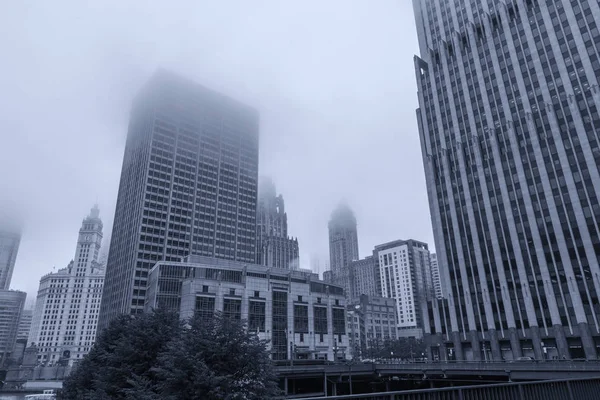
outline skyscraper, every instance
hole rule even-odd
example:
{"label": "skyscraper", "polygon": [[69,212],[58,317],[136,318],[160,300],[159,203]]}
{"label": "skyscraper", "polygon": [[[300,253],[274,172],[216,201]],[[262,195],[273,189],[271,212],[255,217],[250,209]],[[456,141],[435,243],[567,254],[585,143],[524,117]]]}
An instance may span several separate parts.
{"label": "skyscraper", "polygon": [[0,290],[0,367],[4,366],[6,362],[10,359],[14,348],[17,337],[20,318],[23,311],[26,299],[26,292],[11,290]]}
{"label": "skyscraper", "polygon": [[95,340],[104,279],[104,266],[98,263],[103,235],[103,224],[99,216],[99,208],[94,205],[89,215],[82,222],[78,237],[74,258],[67,267],[45,275],[41,278],[35,307],[29,332],[29,344],[35,343],[38,350],[38,362],[55,363],[60,361],[70,364],[81,359],[89,352]]}
{"label": "skyscraper", "polygon": [[435,297],[439,299],[443,298],[443,291],[438,261],[436,253],[430,253],[430,262],[431,268],[430,266],[433,288]]}
{"label": "skyscraper", "polygon": [[115,316],[124,313],[139,313],[143,311],[148,271],[159,261],[178,261],[189,253],[252,263],[256,260],[256,216],[259,132],[259,116],[256,110],[195,83],[165,71],[160,71],[153,76],[134,101],[131,113],[106,272],[106,278],[100,316],[100,330]]}
{"label": "skyscraper", "polygon": [[263,266],[290,269],[295,269],[299,268],[299,248],[297,238],[292,238],[288,236],[287,222],[287,214],[285,211],[283,195],[277,195],[274,183],[269,179],[265,178],[260,181],[258,193],[257,218],[257,258],[256,263]]}
{"label": "skyscraper", "polygon": [[347,267],[350,262],[359,259],[358,241],[357,234],[357,223],[353,212],[347,204],[342,203],[333,211],[328,225],[329,233],[330,269],[334,275],[339,272],[342,268]]}
{"label": "skyscraper", "polygon": [[6,227],[0,226],[0,290],[8,290],[9,288],[19,247],[21,235],[18,231],[10,229]]}
{"label": "skyscraper", "polygon": [[448,299],[448,318],[430,317],[430,332],[436,336],[442,351],[462,359],[507,359],[525,355],[540,359],[558,357],[596,358],[600,344],[600,200],[600,91],[598,86],[600,73],[600,7],[597,1],[458,1],[413,0],[421,55],[415,58],[419,105],[417,113],[436,247],[443,279],[452,283]]}
{"label": "skyscraper", "polygon": [[375,246],[374,253],[378,265],[381,284],[382,297],[396,299],[398,331],[398,337],[415,337],[419,338],[423,336],[423,305],[434,298],[432,278],[430,268],[430,256],[427,243],[411,240],[399,240]]}

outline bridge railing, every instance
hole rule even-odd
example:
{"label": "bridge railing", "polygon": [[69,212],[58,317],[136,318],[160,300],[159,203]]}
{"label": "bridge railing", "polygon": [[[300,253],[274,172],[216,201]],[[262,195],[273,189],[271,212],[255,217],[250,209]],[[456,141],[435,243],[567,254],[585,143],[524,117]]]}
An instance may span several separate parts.
{"label": "bridge railing", "polygon": [[600,398],[600,377],[592,378],[555,380],[470,386],[448,388],[416,390],[352,395],[307,398],[295,400],[474,400],[487,399],[520,400],[538,399],[549,400],[595,400]]}

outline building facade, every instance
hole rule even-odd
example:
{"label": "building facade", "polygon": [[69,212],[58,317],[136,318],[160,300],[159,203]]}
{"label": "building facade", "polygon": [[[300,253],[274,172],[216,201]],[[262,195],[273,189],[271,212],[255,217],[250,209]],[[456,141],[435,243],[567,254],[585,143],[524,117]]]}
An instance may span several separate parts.
{"label": "building facade", "polygon": [[443,289],[442,282],[440,277],[440,273],[438,261],[436,253],[430,253],[430,268],[432,280],[433,289],[435,298],[439,299],[443,298]]}
{"label": "building facade", "polygon": [[428,247],[426,243],[413,240],[399,240],[375,246],[374,253],[378,261],[380,279],[381,283],[382,297],[395,299],[397,314],[398,337],[412,337],[421,338],[423,334],[423,305],[434,299]]}
{"label": "building facade", "polygon": [[341,204],[333,211],[328,225],[329,233],[330,269],[334,275],[343,268],[347,267],[351,261],[359,260],[359,254],[357,228],[357,222],[353,212],[347,204]]}
{"label": "building facade", "polygon": [[291,269],[295,269],[299,268],[299,247],[297,238],[292,238],[288,236],[287,214],[285,210],[283,195],[277,195],[275,186],[270,179],[263,179],[259,186],[257,212],[257,264],[269,267]]}
{"label": "building facade", "polygon": [[349,270],[351,289],[351,302],[355,302],[356,300],[360,299],[362,295],[366,295],[372,298],[381,296],[381,294],[378,290],[376,279],[378,275],[375,270],[376,268],[376,264],[373,256],[368,256],[363,259],[354,261],[349,264]]}
{"label": "building facade", "polygon": [[252,263],[256,261],[256,217],[259,133],[259,116],[257,111],[232,99],[168,72],[159,70],[150,80],[134,100],[131,113],[106,272],[106,279],[100,317],[100,330],[112,319],[122,313],[139,313],[143,311],[149,270],[159,261],[178,261],[189,253]]}
{"label": "building facade", "polygon": [[20,318],[23,311],[26,299],[26,292],[11,290],[0,290],[0,367],[5,365],[12,356],[17,337]]}
{"label": "building facade", "polygon": [[31,328],[34,309],[24,309],[21,314],[19,321],[17,336],[17,339],[23,339],[28,340],[29,334]]}
{"label": "building facade", "polygon": [[419,105],[417,113],[437,254],[442,268],[442,279],[452,283],[448,297],[449,325],[432,325],[431,332],[444,352],[456,354],[457,359],[497,359],[530,355],[543,361],[551,350],[558,358],[597,358],[600,341],[600,153],[600,32],[600,4],[590,0],[558,1],[453,1],[413,0],[421,55],[415,58]]}
{"label": "building facade", "polygon": [[192,255],[179,262],[160,262],[150,271],[146,309],[161,308],[180,312],[181,318],[187,318],[197,313],[209,317],[216,311],[222,312],[224,316],[247,321],[249,330],[257,333],[260,338],[269,340],[269,349],[273,360],[304,359],[345,359],[350,357],[346,330],[345,301],[342,288],[319,280],[317,274],[261,266],[220,259]]}
{"label": "building facade", "polygon": [[397,311],[395,299],[370,296],[364,294],[359,296],[357,300],[347,306],[347,329],[351,354],[353,359],[366,358],[370,358],[370,354],[369,350],[377,350],[382,347],[386,341],[397,339],[397,326],[398,322],[396,317]]}
{"label": "building facade", "polygon": [[60,361],[71,365],[85,356],[90,351],[95,340],[104,279],[104,268],[98,262],[103,235],[102,231],[103,225],[99,215],[99,209],[94,205],[89,216],[83,220],[79,233],[74,258],[67,267],[46,275],[41,278],[29,336],[29,344],[35,344],[38,351],[38,361],[45,364],[54,364]]}
{"label": "building facade", "polygon": [[10,284],[18,251],[21,237],[20,233],[0,227],[0,290],[7,290],[10,288]]}

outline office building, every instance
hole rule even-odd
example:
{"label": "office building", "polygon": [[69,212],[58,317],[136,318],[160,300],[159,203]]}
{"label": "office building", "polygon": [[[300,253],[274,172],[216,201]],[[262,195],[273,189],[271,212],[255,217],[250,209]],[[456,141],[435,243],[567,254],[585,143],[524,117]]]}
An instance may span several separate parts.
{"label": "office building", "polygon": [[599,113],[600,41],[600,6],[597,1],[453,1],[413,0],[421,55],[415,58],[419,105],[417,113],[436,247],[443,279],[451,283],[447,298],[450,324],[433,323],[429,331],[437,342],[430,347],[442,349],[441,357],[455,353],[457,359],[495,359],[531,356],[541,360],[553,357],[596,359],[600,345],[600,117]]}
{"label": "office building", "polygon": [[21,237],[21,235],[18,231],[10,229],[7,227],[0,226],[0,290],[7,290],[10,288],[10,284],[18,251]]}
{"label": "office building", "polygon": [[17,339],[23,339],[27,340],[28,339],[31,328],[33,316],[33,309],[24,309],[21,314],[18,327],[17,335]]}
{"label": "office building", "polygon": [[443,294],[442,283],[440,276],[438,261],[436,253],[430,253],[430,263],[431,267],[430,268],[432,280],[433,289],[435,298],[439,299],[443,298]]}
{"label": "office building", "polygon": [[67,267],[46,275],[41,278],[29,336],[29,344],[34,343],[37,347],[39,363],[54,364],[59,362],[71,365],[82,358],[90,351],[95,339],[104,279],[104,267],[98,263],[103,234],[103,225],[99,215],[99,208],[94,205],[89,216],[84,219],[80,228],[74,258]]}
{"label": "office building", "polygon": [[11,290],[0,290],[0,367],[6,365],[12,357],[12,353],[14,349],[17,337],[20,318],[26,301],[26,292]]}
{"label": "office building", "polygon": [[251,263],[256,261],[256,219],[259,131],[259,116],[256,110],[214,91],[165,71],[158,71],[134,99],[131,113],[106,272],[106,278],[100,316],[100,331],[112,319],[122,313],[141,313],[143,309],[149,270],[159,261],[178,261],[189,253]]}
{"label": "office building", "polygon": [[357,222],[353,212],[346,203],[342,203],[333,211],[328,225],[329,235],[330,269],[334,275],[349,264],[352,261],[359,260],[359,255],[357,229]]}
{"label": "office building", "polygon": [[342,288],[318,280],[317,274],[276,268],[272,268],[234,261],[191,255],[179,262],[167,261],[158,262],[149,274],[146,310],[157,308],[178,311],[183,319],[198,313],[209,318],[216,311],[222,312],[224,316],[248,321],[248,331],[256,332],[261,339],[269,340],[269,350],[274,360],[301,359],[345,359],[350,357],[346,330],[345,301]]}
{"label": "office building", "polygon": [[353,359],[361,358],[371,358],[380,349],[381,349],[386,341],[397,339],[397,321],[396,314],[397,312],[395,299],[370,296],[364,294],[359,296],[357,300],[351,303],[347,307],[347,329],[351,354]]}
{"label": "office building", "polygon": [[382,297],[394,298],[396,302],[398,337],[410,337],[421,338],[423,334],[423,324],[422,319],[423,305],[434,298],[430,266],[429,252],[427,244],[413,240],[399,240],[376,246],[374,250],[378,263],[382,292]]}
{"label": "office building", "polygon": [[288,236],[287,214],[285,210],[283,195],[277,195],[275,186],[271,180],[263,178],[259,186],[258,194],[257,217],[257,264],[275,268],[295,269],[299,268],[299,248],[297,238],[292,238]]}
{"label": "office building", "polygon": [[378,275],[376,272],[376,264],[373,256],[368,256],[363,259],[350,262],[348,267],[351,287],[351,301],[354,302],[359,299],[362,295],[366,295],[370,297],[378,297],[381,295],[378,289],[376,279]]}

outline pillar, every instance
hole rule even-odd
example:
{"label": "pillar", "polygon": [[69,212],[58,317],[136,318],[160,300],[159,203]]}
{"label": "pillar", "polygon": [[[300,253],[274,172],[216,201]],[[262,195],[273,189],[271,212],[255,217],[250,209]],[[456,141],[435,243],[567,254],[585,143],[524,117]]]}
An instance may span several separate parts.
{"label": "pillar", "polygon": [[531,337],[534,353],[536,361],[537,360],[542,360],[544,359],[544,355],[543,350],[541,344],[541,338],[540,331],[538,326],[530,326],[529,330]]}
{"label": "pillar", "polygon": [[513,359],[515,359],[522,356],[522,352],[521,345],[518,335],[517,329],[513,327],[514,328],[509,328],[508,330],[512,353],[513,355]]}
{"label": "pillar", "polygon": [[464,356],[462,348],[461,336],[459,332],[455,331],[454,330],[451,334],[454,347],[455,357],[456,361],[464,361]]}
{"label": "pillar", "polygon": [[490,329],[488,332],[489,336],[491,351],[492,360],[495,361],[500,361],[502,360],[502,356],[498,338],[497,331],[494,329]]}
{"label": "pillar", "polygon": [[579,323],[579,329],[581,337],[582,344],[585,354],[587,360],[593,360],[597,359],[597,356],[595,343],[590,331],[589,327],[587,323]]}
{"label": "pillar", "polygon": [[469,333],[473,354],[473,360],[476,361],[482,361],[481,342],[479,339],[478,331],[473,330],[469,332]]}
{"label": "pillar", "polygon": [[568,345],[564,331],[563,325],[553,325],[554,333],[557,347],[558,355],[559,359],[561,360],[565,359],[569,360],[571,359]]}

